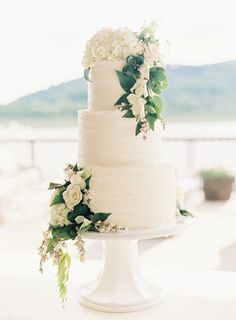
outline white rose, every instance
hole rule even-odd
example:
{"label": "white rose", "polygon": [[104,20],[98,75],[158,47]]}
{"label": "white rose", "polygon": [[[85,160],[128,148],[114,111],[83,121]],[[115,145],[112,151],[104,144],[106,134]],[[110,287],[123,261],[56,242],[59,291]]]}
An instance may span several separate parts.
{"label": "white rose", "polygon": [[50,214],[51,214],[50,219],[50,224],[54,226],[62,226],[70,224],[69,220],[67,219],[67,215],[70,210],[71,209],[67,208],[65,204],[56,204],[51,207]]}
{"label": "white rose", "polygon": [[147,85],[147,81],[149,81],[141,78],[139,80],[138,78],[134,85],[131,89],[131,92],[135,92],[135,96],[136,95],[139,97],[143,96],[146,97],[148,96]]}
{"label": "white rose", "polygon": [[64,170],[67,182],[68,181],[70,181],[71,177],[74,173],[73,170],[73,166],[71,165],[67,165],[67,166]]}
{"label": "white rose", "polygon": [[86,183],[84,179],[81,176],[79,172],[75,173],[74,173],[71,178],[70,181],[72,185],[79,185],[79,186],[81,190],[85,188],[86,187]]}
{"label": "white rose", "polygon": [[81,202],[83,196],[82,195],[80,187],[78,184],[71,184],[67,187],[66,191],[63,192],[63,197],[68,208],[70,208],[72,211],[74,207],[75,206]]}
{"label": "white rose", "polygon": [[145,113],[144,106],[146,102],[145,99],[144,99],[140,97],[135,94],[130,94],[127,98],[129,102],[132,106],[132,111],[134,115],[134,116],[138,116],[142,118],[146,117],[145,116]]}
{"label": "white rose", "polygon": [[148,64],[147,63],[143,63],[145,64],[142,64],[140,68],[139,69],[139,70],[141,74],[141,78],[146,79],[148,80],[149,78],[149,70],[150,68]]}

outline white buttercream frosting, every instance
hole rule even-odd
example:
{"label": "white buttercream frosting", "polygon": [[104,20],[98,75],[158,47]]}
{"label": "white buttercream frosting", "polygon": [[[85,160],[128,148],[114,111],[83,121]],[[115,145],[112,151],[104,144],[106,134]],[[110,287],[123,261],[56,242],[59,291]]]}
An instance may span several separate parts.
{"label": "white buttercream frosting", "polygon": [[172,165],[166,162],[155,166],[131,166],[109,167],[92,167],[92,177],[90,183],[90,189],[93,195],[92,199],[90,203],[92,211],[97,212],[111,212],[110,221],[126,227],[130,229],[155,228],[169,227],[175,225],[176,187],[176,182],[175,173]]}
{"label": "white buttercream frosting", "polygon": [[79,111],[78,122],[79,120],[79,144],[78,163],[83,166],[95,165],[98,166],[114,166],[143,165],[149,165],[158,164],[161,159],[161,152],[160,148],[162,128],[160,124],[156,126],[155,132],[150,131],[145,142],[141,135],[135,136],[135,129],[136,123],[134,118],[122,118],[122,113],[119,111],[105,111],[101,112],[85,111]]}
{"label": "white buttercream frosting", "polygon": [[91,80],[88,84],[88,109],[95,111],[109,111],[118,109],[114,105],[119,98],[126,92],[121,88],[118,76],[116,70],[121,71],[126,61],[97,61],[91,69],[90,72],[90,80]]}

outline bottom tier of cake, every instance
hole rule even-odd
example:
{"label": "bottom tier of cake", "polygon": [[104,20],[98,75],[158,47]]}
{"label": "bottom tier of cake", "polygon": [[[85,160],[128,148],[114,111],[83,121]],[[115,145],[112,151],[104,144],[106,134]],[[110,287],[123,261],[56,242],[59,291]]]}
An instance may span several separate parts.
{"label": "bottom tier of cake", "polygon": [[175,223],[176,199],[176,181],[175,172],[172,164],[165,162],[155,166],[145,166],[109,167],[92,167],[92,176],[90,184],[90,189],[93,195],[90,203],[92,211],[96,213],[101,212],[108,212],[112,213],[109,218],[110,222],[120,225],[128,229],[159,228],[172,227]]}

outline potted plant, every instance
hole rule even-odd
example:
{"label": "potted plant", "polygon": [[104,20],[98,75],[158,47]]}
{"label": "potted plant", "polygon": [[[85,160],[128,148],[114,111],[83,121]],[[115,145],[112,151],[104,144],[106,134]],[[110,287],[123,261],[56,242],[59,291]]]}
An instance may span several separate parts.
{"label": "potted plant", "polygon": [[228,200],[230,197],[233,188],[234,180],[234,175],[224,169],[214,168],[210,168],[212,169],[204,169],[200,171],[200,175],[203,181],[203,190],[205,195],[205,199],[208,200]]}

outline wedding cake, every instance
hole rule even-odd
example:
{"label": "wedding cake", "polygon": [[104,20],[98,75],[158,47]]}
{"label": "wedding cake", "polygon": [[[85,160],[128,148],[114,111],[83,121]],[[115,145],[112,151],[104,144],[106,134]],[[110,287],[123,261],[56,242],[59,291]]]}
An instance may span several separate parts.
{"label": "wedding cake", "polygon": [[159,228],[169,227],[175,225],[176,201],[176,181],[174,168],[171,163],[164,161],[161,151],[162,120],[161,115],[162,103],[160,95],[167,82],[164,72],[164,67],[159,55],[159,44],[154,35],[153,27],[147,27],[135,33],[127,29],[106,29],[102,30],[89,40],[86,46],[83,61],[85,68],[85,76],[88,81],[88,110],[78,112],[79,141],[78,164],[91,168],[92,176],[90,182],[91,197],[90,208],[95,213],[104,211],[113,213],[108,218],[110,222],[123,226],[128,229]]}

